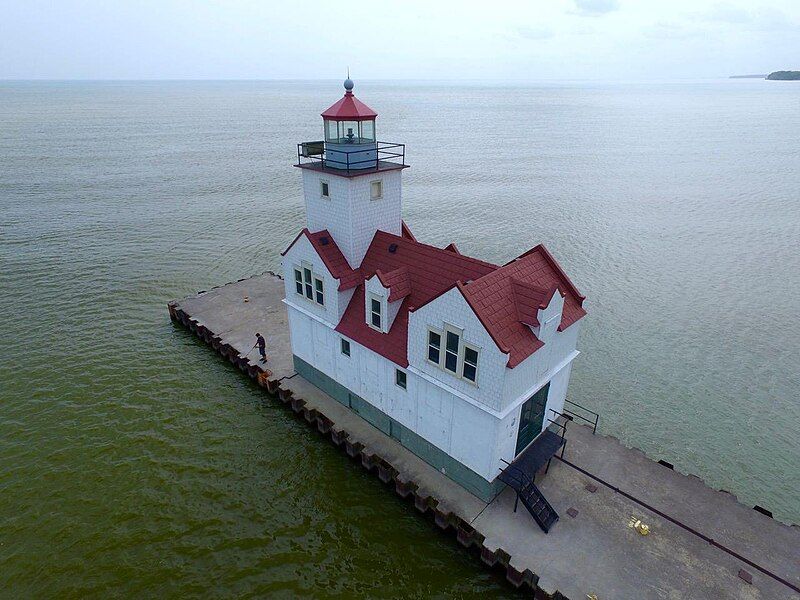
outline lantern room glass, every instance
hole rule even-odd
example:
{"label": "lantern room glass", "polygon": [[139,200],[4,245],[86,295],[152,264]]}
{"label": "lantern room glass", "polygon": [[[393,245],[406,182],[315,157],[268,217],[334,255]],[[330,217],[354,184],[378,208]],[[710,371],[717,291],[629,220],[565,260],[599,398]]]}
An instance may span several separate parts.
{"label": "lantern room glass", "polygon": [[375,135],[375,120],[369,120],[362,121],[344,120],[339,121],[325,119],[324,123],[325,137],[325,141],[329,143],[340,144],[374,144],[376,140]]}

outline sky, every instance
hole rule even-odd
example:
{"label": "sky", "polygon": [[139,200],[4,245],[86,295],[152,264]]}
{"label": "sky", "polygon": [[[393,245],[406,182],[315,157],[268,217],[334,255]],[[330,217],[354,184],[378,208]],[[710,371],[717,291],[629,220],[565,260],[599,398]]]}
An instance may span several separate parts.
{"label": "sky", "polygon": [[442,0],[325,1],[309,0],[239,0],[192,2],[185,0],[16,0],[0,0],[0,79],[337,79],[349,67],[355,79],[457,79],[480,80],[602,79],[662,79],[701,78],[800,69],[800,0],[544,0],[475,2]]}

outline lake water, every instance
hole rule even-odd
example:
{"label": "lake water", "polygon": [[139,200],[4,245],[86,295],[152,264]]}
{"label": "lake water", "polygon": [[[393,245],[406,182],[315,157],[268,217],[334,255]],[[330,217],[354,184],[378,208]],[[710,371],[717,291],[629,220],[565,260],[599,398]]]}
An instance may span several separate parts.
{"label": "lake water", "polygon": [[[378,483],[264,394],[230,365],[168,319],[166,301],[279,266],[279,255],[305,219],[294,143],[321,138],[320,112],[342,95],[338,82],[0,83],[0,593],[9,597],[310,595],[341,598],[387,596],[500,597],[513,595],[510,588]],[[800,522],[800,300],[800,83],[753,80],[636,83],[556,83],[501,85],[356,82],[356,94],[379,112],[379,139],[406,143],[410,169],[404,172],[404,218],[420,240],[443,246],[454,240],[463,253],[503,263],[541,241],[547,245],[587,297],[588,308],[569,396],[601,413],[600,430],[737,495],[745,505],[762,504],[783,520]]]}

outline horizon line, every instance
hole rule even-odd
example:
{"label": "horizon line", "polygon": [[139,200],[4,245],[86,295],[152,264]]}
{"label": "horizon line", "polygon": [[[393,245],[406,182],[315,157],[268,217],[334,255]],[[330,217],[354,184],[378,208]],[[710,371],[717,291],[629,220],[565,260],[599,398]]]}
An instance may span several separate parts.
{"label": "horizon line", "polygon": [[[79,77],[70,78],[50,77],[0,77],[0,82],[333,82],[341,82],[340,78],[327,77],[313,78],[271,78],[245,77],[239,78],[185,77],[105,78]],[[533,78],[488,78],[484,77],[470,78],[428,78],[424,77],[404,78],[358,78],[357,81],[376,82],[508,82],[567,81],[673,81],[723,79],[734,77],[752,76],[754,75],[725,75],[650,77],[646,78],[628,77],[605,77],[589,78],[585,77]]]}

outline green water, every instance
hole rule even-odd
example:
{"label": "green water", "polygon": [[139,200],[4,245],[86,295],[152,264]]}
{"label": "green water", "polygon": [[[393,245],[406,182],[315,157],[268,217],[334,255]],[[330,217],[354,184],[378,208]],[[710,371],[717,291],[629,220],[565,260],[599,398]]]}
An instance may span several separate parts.
{"label": "green water", "polygon": [[[340,95],[340,83],[0,83],[0,357],[0,595],[11,598],[135,596],[513,597],[512,589],[380,484],[271,400],[238,371],[168,319],[165,301],[279,266],[279,253],[302,225],[304,213],[293,143],[320,138],[319,112]],[[661,84],[553,84],[514,88],[366,83],[356,91],[379,112],[379,138],[408,143],[404,216],[418,238],[502,263],[540,241],[547,244],[590,299],[570,396],[602,412],[601,429],[735,493],[747,504],[761,503],[786,520],[800,521],[800,460],[798,386],[800,261],[796,249],[800,226],[797,189],[786,175],[800,167],[798,91],[759,81]]]}

